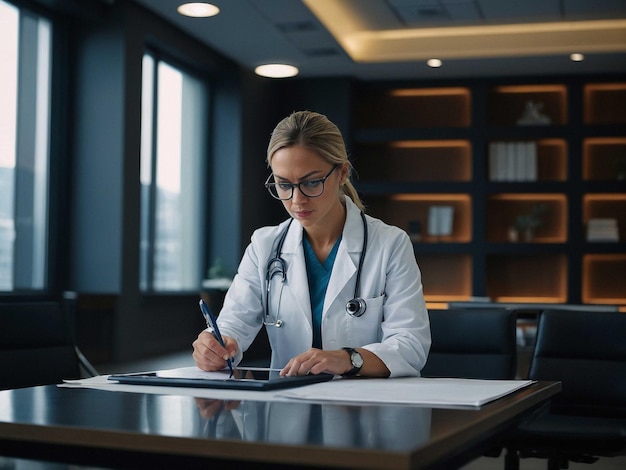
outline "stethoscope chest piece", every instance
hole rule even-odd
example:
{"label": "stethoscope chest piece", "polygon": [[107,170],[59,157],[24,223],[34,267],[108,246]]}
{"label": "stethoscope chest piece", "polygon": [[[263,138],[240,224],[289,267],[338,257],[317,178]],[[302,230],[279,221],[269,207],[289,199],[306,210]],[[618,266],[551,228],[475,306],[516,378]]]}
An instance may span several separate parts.
{"label": "stethoscope chest piece", "polygon": [[353,298],[347,302],[345,309],[347,313],[351,316],[357,317],[361,317],[365,313],[367,306],[365,300],[361,298]]}

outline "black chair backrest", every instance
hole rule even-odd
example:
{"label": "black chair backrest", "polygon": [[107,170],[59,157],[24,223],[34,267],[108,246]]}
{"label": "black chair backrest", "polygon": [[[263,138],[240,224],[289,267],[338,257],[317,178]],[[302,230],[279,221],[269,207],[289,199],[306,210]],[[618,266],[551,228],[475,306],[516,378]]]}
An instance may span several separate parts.
{"label": "black chair backrest", "polygon": [[537,380],[558,380],[562,382],[562,392],[552,399],[556,408],[566,408],[571,412],[606,411],[612,413],[618,410],[626,411],[626,315],[619,313],[547,310],[540,314],[537,331],[537,340],[529,372],[529,378]]}
{"label": "black chair backrest", "polygon": [[0,389],[8,389],[47,384],[60,383],[63,379],[80,378],[80,368],[67,315],[60,303],[52,301],[14,302],[0,303]]}
{"label": "black chair backrest", "polygon": [[486,379],[513,379],[516,375],[517,364],[516,319],[514,311],[489,308],[491,309],[463,309],[433,310],[429,312],[432,341],[431,348],[427,362],[422,371],[423,377],[452,377]]}

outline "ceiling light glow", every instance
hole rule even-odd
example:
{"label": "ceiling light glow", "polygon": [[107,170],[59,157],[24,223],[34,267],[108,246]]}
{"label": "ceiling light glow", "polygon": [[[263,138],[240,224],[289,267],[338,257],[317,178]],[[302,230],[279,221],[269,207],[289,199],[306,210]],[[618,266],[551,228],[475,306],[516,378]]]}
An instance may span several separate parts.
{"label": "ceiling light glow", "polygon": [[221,11],[218,7],[212,4],[204,2],[192,2],[181,4],[177,9],[178,13],[185,16],[199,18],[209,17],[217,15]]}
{"label": "ceiling light glow", "polygon": [[285,64],[265,64],[259,66],[255,68],[255,73],[261,76],[271,78],[287,78],[295,76],[300,72],[297,67]]}
{"label": "ceiling light glow", "polygon": [[574,53],[570,55],[570,59],[575,62],[580,62],[584,60],[584,55],[580,53]]}
{"label": "ceiling light glow", "polygon": [[430,59],[427,61],[427,65],[433,68],[437,68],[442,66],[442,62],[440,59],[432,58],[434,59]]}

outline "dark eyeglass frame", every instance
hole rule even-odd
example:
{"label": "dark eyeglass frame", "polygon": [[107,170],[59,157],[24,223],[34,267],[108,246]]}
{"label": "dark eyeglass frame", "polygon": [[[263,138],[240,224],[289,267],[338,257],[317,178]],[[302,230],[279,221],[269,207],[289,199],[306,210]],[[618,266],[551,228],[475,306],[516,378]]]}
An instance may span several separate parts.
{"label": "dark eyeglass frame", "polygon": [[[283,182],[283,183],[270,182],[270,180],[274,175],[273,173],[269,175],[264,185],[268,190],[268,191],[273,198],[284,201],[289,200],[293,198],[295,188],[298,188],[302,195],[308,198],[314,198],[319,197],[324,193],[325,187],[325,182],[339,165],[340,164],[335,164],[331,169],[324,177],[315,179],[305,180],[298,183]],[[309,195],[303,190],[301,185],[312,184],[316,184],[321,183],[322,187],[321,192],[314,196]],[[278,196],[277,186],[286,187],[288,186],[291,190],[289,197],[282,198]]]}

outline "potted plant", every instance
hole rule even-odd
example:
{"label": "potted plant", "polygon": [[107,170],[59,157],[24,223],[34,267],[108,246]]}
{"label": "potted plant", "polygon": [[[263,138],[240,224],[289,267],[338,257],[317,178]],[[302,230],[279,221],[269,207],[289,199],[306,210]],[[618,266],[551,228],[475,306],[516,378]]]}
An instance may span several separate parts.
{"label": "potted plant", "polygon": [[543,204],[535,204],[527,214],[518,215],[515,220],[515,228],[518,233],[522,235],[524,241],[529,242],[533,240],[536,231],[543,223],[542,217],[546,211],[546,206]]}

